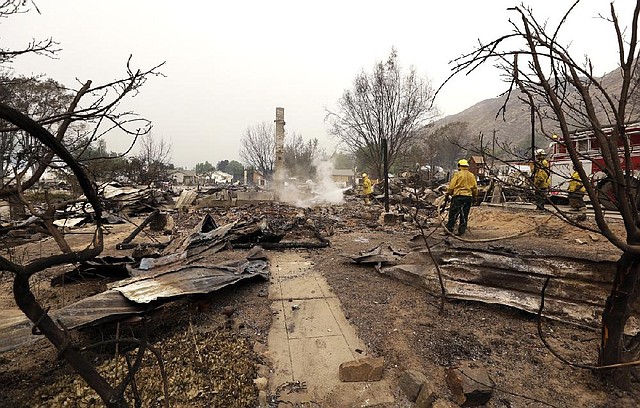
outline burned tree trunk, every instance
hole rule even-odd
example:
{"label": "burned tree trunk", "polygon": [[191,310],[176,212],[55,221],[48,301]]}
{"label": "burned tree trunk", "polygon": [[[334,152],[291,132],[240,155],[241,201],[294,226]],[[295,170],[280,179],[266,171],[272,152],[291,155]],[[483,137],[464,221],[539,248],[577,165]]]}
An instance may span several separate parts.
{"label": "burned tree trunk", "polygon": [[25,218],[26,214],[25,206],[18,194],[12,194],[7,196],[7,200],[10,206],[10,219],[14,221],[20,220]]}
{"label": "burned tree trunk", "polygon": [[[602,320],[601,346],[599,360],[599,365],[603,366],[625,362],[629,360],[624,343],[624,329],[630,314],[630,305],[639,294],[636,288],[640,274],[640,257],[635,254],[624,252],[617,264],[616,274],[611,293],[607,299],[603,313]],[[616,368],[605,373],[605,377],[612,381],[616,386],[629,390],[631,378],[630,372],[631,368]]]}
{"label": "burned tree trunk", "polygon": [[103,248],[103,239],[101,227],[101,217],[102,207],[93,184],[82,167],[73,157],[61,142],[35,121],[16,110],[0,102],[0,118],[12,123],[30,134],[63,160],[73,172],[83,190],[88,201],[93,207],[96,217],[96,233],[90,246],[78,252],[69,252],[38,259],[24,265],[19,265],[0,256],[0,270],[5,270],[14,274],[14,297],[17,305],[34,324],[33,332],[45,335],[58,351],[60,357],[64,358],[87,383],[91,387],[97,392],[107,407],[114,408],[121,408],[129,406],[124,398],[124,387],[113,387],[105,380],[91,363],[72,345],[64,327],[59,327],[51,318],[35,297],[30,287],[29,282],[30,277],[39,272],[55,265],[78,262],[93,258],[100,254]]}
{"label": "burned tree trunk", "polygon": [[88,385],[96,391],[108,408],[123,408],[128,406],[122,394],[118,395],[115,389],[106,382],[91,363],[71,344],[67,332],[62,328],[58,327],[48,314],[36,300],[30,288],[28,274],[18,272],[15,277],[13,289],[16,302],[18,306],[29,319],[34,322],[33,333],[42,333],[57,348],[60,357],[65,359],[82,378],[86,381]]}

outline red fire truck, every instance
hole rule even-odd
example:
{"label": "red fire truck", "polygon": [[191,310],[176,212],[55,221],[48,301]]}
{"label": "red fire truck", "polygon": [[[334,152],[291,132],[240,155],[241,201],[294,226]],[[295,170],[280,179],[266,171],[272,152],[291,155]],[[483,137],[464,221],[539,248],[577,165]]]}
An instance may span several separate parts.
{"label": "red fire truck", "polygon": [[[617,209],[611,180],[607,179],[602,169],[604,165],[599,143],[591,130],[578,130],[571,135],[571,140],[579,155],[581,163],[587,175],[590,175],[592,183],[596,185],[599,195],[599,200],[606,209],[613,210]],[[551,194],[557,197],[566,196],[566,190],[573,171],[573,165],[568,153],[565,142],[559,140],[552,142],[550,155],[551,179]],[[640,185],[640,123],[634,123],[626,126],[626,135],[629,141],[631,152],[631,165],[635,182],[633,186],[636,193],[638,207],[640,208],[640,198],[637,193]],[[621,165],[624,170],[624,152],[622,139],[618,143],[618,155],[621,161]],[[613,128],[606,128],[605,133],[610,136]]]}

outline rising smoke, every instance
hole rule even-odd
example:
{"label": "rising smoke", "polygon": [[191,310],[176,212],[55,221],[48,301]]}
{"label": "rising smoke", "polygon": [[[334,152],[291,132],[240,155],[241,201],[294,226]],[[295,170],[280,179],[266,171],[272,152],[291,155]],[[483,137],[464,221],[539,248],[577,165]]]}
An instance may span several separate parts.
{"label": "rising smoke", "polygon": [[279,191],[279,200],[296,206],[305,208],[317,205],[330,204],[340,204],[344,203],[344,193],[349,187],[343,188],[336,183],[332,177],[334,167],[334,163],[330,160],[315,158],[312,164],[316,171],[314,179],[305,181],[289,179],[288,177],[284,176],[284,185]]}

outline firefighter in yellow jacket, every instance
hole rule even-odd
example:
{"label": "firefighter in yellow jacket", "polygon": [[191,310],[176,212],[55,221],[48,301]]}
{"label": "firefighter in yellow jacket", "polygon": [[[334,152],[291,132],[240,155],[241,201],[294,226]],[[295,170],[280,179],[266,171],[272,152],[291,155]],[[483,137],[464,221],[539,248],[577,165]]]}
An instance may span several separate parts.
{"label": "firefighter in yellow jacket", "polygon": [[367,173],[362,173],[362,177],[363,193],[365,204],[368,205],[370,204],[370,198],[372,194],[373,190],[372,182],[369,178]]}
{"label": "firefighter in yellow jacket", "polygon": [[535,190],[534,192],[536,207],[539,210],[544,210],[544,206],[547,200],[547,197],[550,185],[550,171],[549,162],[545,159],[546,152],[542,149],[538,149],[536,152],[536,158],[534,163],[532,166],[532,182]]}
{"label": "firefighter in yellow jacket", "polygon": [[574,170],[571,177],[567,191],[568,191],[569,204],[572,210],[579,211],[586,209],[586,206],[583,198],[585,194],[586,190],[578,173],[574,166]]}
{"label": "firefighter in yellow jacket", "polygon": [[451,197],[451,202],[448,221],[446,227],[448,231],[452,232],[458,217],[460,218],[458,228],[457,235],[462,235],[466,232],[468,218],[471,206],[478,194],[478,189],[475,175],[469,171],[469,165],[467,160],[463,159],[458,161],[458,171],[454,173],[453,177],[449,183],[446,194]]}

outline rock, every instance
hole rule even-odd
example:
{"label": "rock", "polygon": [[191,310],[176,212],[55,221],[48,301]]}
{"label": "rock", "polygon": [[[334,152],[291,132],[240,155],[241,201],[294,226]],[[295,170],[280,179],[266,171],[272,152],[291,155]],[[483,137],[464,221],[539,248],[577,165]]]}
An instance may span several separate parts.
{"label": "rock", "polygon": [[261,377],[259,377],[253,380],[253,381],[256,385],[257,389],[260,391],[266,390],[268,385],[268,381],[267,378]]}
{"label": "rock", "polygon": [[379,217],[379,221],[381,225],[395,225],[397,221],[398,217],[396,213],[390,212],[382,212]]}
{"label": "rock", "polygon": [[267,347],[264,343],[257,341],[254,344],[253,348],[256,353],[260,354],[264,353],[267,349]]}
{"label": "rock", "polygon": [[422,384],[420,391],[416,400],[416,408],[432,408],[437,396],[433,386],[430,382],[426,381]]}
{"label": "rock", "polygon": [[228,317],[231,317],[235,311],[235,308],[232,306],[225,306],[220,313]]}
{"label": "rock", "polygon": [[260,392],[259,390],[258,399],[259,407],[262,408],[268,408],[269,406],[267,400],[267,392],[263,390],[261,390]]}
{"label": "rock", "polygon": [[495,384],[484,367],[480,363],[471,361],[466,361],[461,363],[456,367],[447,369],[446,376],[447,383],[453,395],[455,402],[464,407],[478,406],[486,403],[490,400]]}
{"label": "rock", "polygon": [[601,239],[600,238],[597,234],[591,233],[593,234],[589,234],[589,238],[590,237],[592,241],[597,242]]}
{"label": "rock", "polygon": [[575,242],[578,244],[585,244],[587,243],[579,239],[575,239]]}
{"label": "rock", "polygon": [[455,408],[459,406],[449,401],[442,399],[438,399],[432,404],[431,408]]}
{"label": "rock", "polygon": [[268,377],[270,373],[270,371],[269,367],[263,364],[258,364],[256,367],[257,374],[262,377]]}
{"label": "rock", "polygon": [[406,370],[400,374],[399,381],[399,385],[402,390],[411,402],[415,402],[417,399],[421,390],[422,385],[427,382],[426,376],[422,373],[416,370]]}
{"label": "rock", "polygon": [[376,381],[382,380],[382,374],[384,361],[383,357],[376,358],[372,357],[366,357],[364,358],[350,361],[342,363],[339,368],[339,379],[344,382]]}

